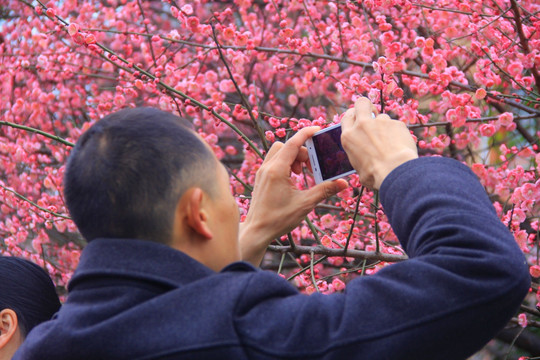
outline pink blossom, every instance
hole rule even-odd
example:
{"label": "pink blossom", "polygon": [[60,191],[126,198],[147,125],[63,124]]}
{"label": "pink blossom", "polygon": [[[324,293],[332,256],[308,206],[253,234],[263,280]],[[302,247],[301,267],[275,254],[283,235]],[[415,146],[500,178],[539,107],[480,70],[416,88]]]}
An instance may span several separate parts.
{"label": "pink blossom", "polygon": [[312,122],[308,119],[303,118],[298,120],[298,128],[300,129],[306,127],[312,126],[313,125]]}
{"label": "pink blossom", "polygon": [[539,278],[540,276],[540,265],[532,265],[529,270],[532,277],[537,278]]}
{"label": "pink blossom", "polygon": [[515,77],[519,76],[523,71],[523,66],[520,61],[519,63],[518,61],[510,63],[510,64],[507,68],[508,73],[512,76]]}
{"label": "pink blossom", "polygon": [[486,90],[482,88],[478,88],[475,93],[475,97],[480,100],[485,98],[487,94]]}
{"label": "pink blossom", "polygon": [[246,33],[242,33],[244,34],[237,34],[236,38],[235,39],[235,44],[239,46],[245,46],[247,43],[249,38],[248,35],[250,34]]}
{"label": "pink blossom", "polygon": [[69,35],[72,36],[79,31],[79,27],[78,24],[74,23],[72,23],[68,25],[67,30]]}
{"label": "pink blossom", "polygon": [[527,327],[528,323],[527,318],[525,313],[522,313],[518,315],[518,324],[522,327],[524,328]]}
{"label": "pink blossom", "polygon": [[447,121],[451,122],[454,127],[459,127],[464,125],[466,120],[466,117],[459,114],[456,110],[457,109],[451,109],[447,111],[446,115]]}
{"label": "pink blossom", "polygon": [[265,134],[266,140],[267,140],[272,143],[273,142],[275,141],[275,137],[273,132],[269,131],[266,131]]}
{"label": "pink blossom", "polygon": [[392,91],[392,95],[397,98],[402,98],[404,94],[404,93],[403,89],[399,88],[397,88]]}
{"label": "pink blossom", "polygon": [[498,122],[501,126],[507,127],[511,124],[513,123],[513,114],[508,112],[506,112],[499,115]]}
{"label": "pink blossom", "polygon": [[483,124],[481,125],[480,125],[479,129],[482,136],[489,137],[493,136],[496,130],[494,125],[492,124]]}
{"label": "pink blossom", "polygon": [[192,16],[188,18],[187,21],[188,26],[195,32],[198,29],[199,25],[199,19],[196,17]]}
{"label": "pink blossom", "polygon": [[527,253],[531,250],[528,248],[527,240],[528,236],[526,231],[524,230],[520,230],[516,232],[515,231],[514,235],[518,244],[522,250],[523,251],[526,253]]}
{"label": "pink blossom", "polygon": [[230,145],[229,145],[225,148],[225,152],[230,155],[235,155],[237,154],[237,150],[234,146]]}
{"label": "pink blossom", "polygon": [[223,30],[223,35],[225,39],[231,39],[233,38],[235,34],[235,30],[232,27],[228,27]]}
{"label": "pink blossom", "polygon": [[324,235],[321,239],[321,244],[324,246],[332,248],[333,247],[333,243],[331,237],[327,235]]}
{"label": "pink blossom", "polygon": [[392,31],[388,31],[383,33],[380,38],[382,44],[385,45],[389,45],[394,39],[394,34]]}
{"label": "pink blossom", "polygon": [[94,44],[96,43],[96,39],[94,35],[92,34],[87,34],[85,37],[85,43],[88,44]]}
{"label": "pink blossom", "polygon": [[280,128],[275,131],[276,136],[280,137],[281,138],[282,138],[286,136],[286,130],[284,128]]}
{"label": "pink blossom", "polygon": [[193,13],[193,9],[191,5],[189,4],[187,4],[183,6],[182,5],[181,10],[187,15],[192,15]]}
{"label": "pink blossom", "polygon": [[234,83],[229,79],[223,79],[219,84],[219,90],[223,92],[234,92],[235,90]]}
{"label": "pink blossom", "polygon": [[420,48],[424,47],[425,45],[425,38],[421,37],[417,37],[415,40],[415,45]]}
{"label": "pink blossom", "polygon": [[295,84],[295,88],[298,96],[303,97],[305,97],[309,95],[309,92],[307,84],[298,82],[299,83]]}
{"label": "pink blossom", "polygon": [[332,228],[335,226],[336,222],[334,218],[335,217],[330,214],[326,214],[321,217],[321,225],[324,227],[328,229]]}
{"label": "pink blossom", "polygon": [[529,183],[525,183],[521,188],[521,194],[522,192],[524,198],[528,200],[539,201],[540,201],[540,181],[537,181],[536,184]]}
{"label": "pink blossom", "polygon": [[332,285],[335,290],[338,291],[343,291],[345,288],[345,283],[339,279],[338,278],[334,278],[332,281]]}
{"label": "pink blossom", "polygon": [[290,94],[288,98],[288,101],[291,106],[296,106],[298,103],[298,97],[294,94]]}
{"label": "pink blossom", "polygon": [[72,37],[75,43],[80,44],[84,44],[85,40],[85,36],[81,33],[80,32],[76,32]]}
{"label": "pink blossom", "polygon": [[268,121],[272,127],[276,128],[280,126],[281,124],[280,120],[274,117],[270,117]]}
{"label": "pink blossom", "polygon": [[292,37],[294,33],[294,30],[289,28],[283,28],[285,29],[281,29],[278,34],[281,39],[288,39]]}
{"label": "pink blossom", "polygon": [[335,266],[341,266],[344,262],[342,257],[333,257],[329,259],[329,263]]}

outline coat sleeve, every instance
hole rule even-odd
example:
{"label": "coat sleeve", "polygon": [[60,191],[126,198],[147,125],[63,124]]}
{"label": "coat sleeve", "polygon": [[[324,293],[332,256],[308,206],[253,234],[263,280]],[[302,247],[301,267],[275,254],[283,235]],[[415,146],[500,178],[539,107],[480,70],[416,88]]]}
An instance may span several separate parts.
{"label": "coat sleeve", "polygon": [[524,257],[511,234],[498,218],[490,201],[475,175],[465,166],[454,160],[442,158],[420,158],[401,165],[386,178],[380,190],[381,200],[393,228],[410,259],[383,268],[375,275],[352,280],[342,294],[304,296],[297,293],[285,281],[265,272],[257,272],[251,279],[237,308],[235,326],[249,354],[258,358],[363,359],[463,359],[477,351],[503,328],[518,308],[531,285]]}

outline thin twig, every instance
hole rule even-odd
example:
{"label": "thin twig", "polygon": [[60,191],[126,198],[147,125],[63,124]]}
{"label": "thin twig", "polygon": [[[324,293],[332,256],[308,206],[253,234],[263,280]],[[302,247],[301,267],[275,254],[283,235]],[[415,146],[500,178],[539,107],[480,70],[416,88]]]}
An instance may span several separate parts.
{"label": "thin twig", "polygon": [[321,47],[321,51],[324,53],[326,53],[324,48],[324,44],[320,35],[320,33],[307,7],[307,3],[306,5],[307,0],[303,0],[305,1],[302,1],[303,6],[306,13],[316,34]]}
{"label": "thin twig", "polygon": [[[463,11],[456,9],[445,8],[441,8],[430,6],[423,4],[413,4],[413,6],[415,6],[425,8],[432,10],[446,12],[450,12],[455,13],[472,16],[473,15],[477,15],[481,17],[495,17],[500,15],[498,15],[493,14],[475,13]],[[507,19],[511,19],[511,17],[510,16],[506,16],[503,18]]]}
{"label": "thin twig", "polygon": [[315,253],[311,252],[310,263],[310,267],[311,279],[314,287],[317,292],[320,292],[319,287],[318,289],[317,283],[315,278],[314,265],[314,254]]}
{"label": "thin twig", "polygon": [[348,249],[350,240],[352,236],[354,227],[355,225],[356,219],[357,213],[358,215],[359,206],[365,188],[366,187],[362,186],[359,193],[356,205],[355,210],[351,218],[353,221],[349,230],[349,233],[346,242],[344,250],[345,256],[347,253]]}
{"label": "thin twig", "polygon": [[[309,269],[310,269],[310,265],[304,267],[300,270],[287,278],[287,281],[289,281],[300,275]],[[316,261],[315,261],[313,265],[315,265],[323,261],[328,257],[326,256],[324,256],[322,257]]]}
{"label": "thin twig", "polygon": [[56,135],[51,134],[38,129],[23,125],[13,123],[6,121],[0,121],[0,125],[8,126],[14,128],[21,129],[26,131],[35,133],[46,137],[59,142],[63,144],[64,145],[71,147],[75,146],[75,144],[64,139]]}
{"label": "thin twig", "polygon": [[[137,0],[137,3],[143,19],[143,22],[146,32],[149,33],[149,29],[147,24],[145,22],[146,18],[143,7],[141,1],[142,0]],[[149,46],[152,59],[153,59],[154,65],[156,64],[156,58],[154,52],[152,41],[151,39],[148,39]]]}
{"label": "thin twig", "polygon": [[262,143],[264,150],[268,151],[269,147],[266,141],[266,138],[262,129],[258,123],[257,119],[255,119],[251,106],[239,86],[235,79],[226,59],[222,51],[221,46],[218,41],[216,32],[215,27],[213,23],[211,23],[213,38],[221,60],[226,68],[230,78],[234,85],[236,90],[239,95],[243,105],[246,109],[253,124],[253,126],[256,130]]}
{"label": "thin twig", "polygon": [[282,254],[279,265],[278,269],[277,274],[281,274],[282,269],[285,257],[286,257],[286,253]]}
{"label": "thin twig", "polygon": [[525,329],[525,327],[524,327],[522,328],[521,328],[517,335],[514,338],[511,343],[505,356],[504,360],[507,360],[510,353],[512,349],[513,348],[516,341],[521,335]]}
{"label": "thin twig", "polygon": [[36,203],[17,192],[0,184],[0,187],[9,192],[13,194],[18,198],[28,203],[42,211],[43,211],[52,215],[56,217],[59,217],[64,219],[71,220],[72,219],[68,216],[57,213],[50,210],[42,207],[37,204]]}
{"label": "thin twig", "polygon": [[375,221],[375,227],[376,253],[379,253],[380,251],[379,231],[379,226],[378,221],[377,214],[379,202],[379,192],[375,190]]}
{"label": "thin twig", "polygon": [[294,242],[292,235],[292,233],[290,232],[288,233],[287,234],[287,235],[290,247],[293,249],[295,249],[296,245]]}

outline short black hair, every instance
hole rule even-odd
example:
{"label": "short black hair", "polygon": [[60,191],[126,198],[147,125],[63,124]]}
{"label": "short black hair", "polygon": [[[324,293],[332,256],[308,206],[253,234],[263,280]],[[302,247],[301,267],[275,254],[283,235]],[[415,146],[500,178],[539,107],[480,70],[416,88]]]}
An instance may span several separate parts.
{"label": "short black hair", "polygon": [[217,160],[209,148],[193,130],[189,122],[173,114],[153,108],[133,108],[118,111],[107,116],[97,122],[80,137],[69,158],[64,177],[64,187],[65,201],[74,222],[88,242],[96,238],[131,238],[155,241],[168,244],[171,240],[174,215],[178,200],[189,187],[197,186],[212,194]]}
{"label": "short black hair", "polygon": [[7,309],[13,310],[17,315],[20,330],[23,338],[37,325],[50,319],[59,309],[61,305],[54,286],[53,282],[44,269],[29,261],[21,258],[0,256],[0,282],[1,286],[0,297],[0,311]]}

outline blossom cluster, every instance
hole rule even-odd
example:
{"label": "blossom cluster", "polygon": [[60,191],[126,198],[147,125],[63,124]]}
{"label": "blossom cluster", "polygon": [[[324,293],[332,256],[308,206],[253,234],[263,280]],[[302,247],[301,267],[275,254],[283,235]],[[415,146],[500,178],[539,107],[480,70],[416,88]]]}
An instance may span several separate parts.
{"label": "blossom cluster", "polygon": [[[528,259],[534,279],[532,292],[538,292],[537,280],[540,276],[539,240],[540,90],[540,4],[533,0],[465,0],[421,1],[397,0],[335,1],[305,0],[164,1],[160,2],[108,0],[30,2],[9,0],[0,17],[0,191],[0,253],[29,258],[47,269],[60,289],[65,289],[85,242],[70,219],[63,201],[62,183],[65,161],[78,137],[100,118],[123,107],[152,106],[175,113],[189,120],[232,172],[231,185],[243,215],[247,214],[254,177],[270,144],[285,140],[302,127],[313,125],[326,126],[339,122],[339,116],[360,96],[368,96],[380,110],[409,126],[422,156],[444,155],[468,164],[483,183],[502,221],[508,226]],[[392,262],[386,257],[369,261],[361,254],[376,253],[404,256],[375,193],[363,188],[354,175],[348,178],[351,187],[315,209],[301,226],[275,242],[263,265],[280,273],[306,293],[342,291],[351,277],[370,275]],[[297,256],[280,254],[291,241],[307,246],[356,250],[345,257],[308,253]],[[307,170],[303,175],[293,175],[293,182],[301,189],[312,185],[314,181]]]}

